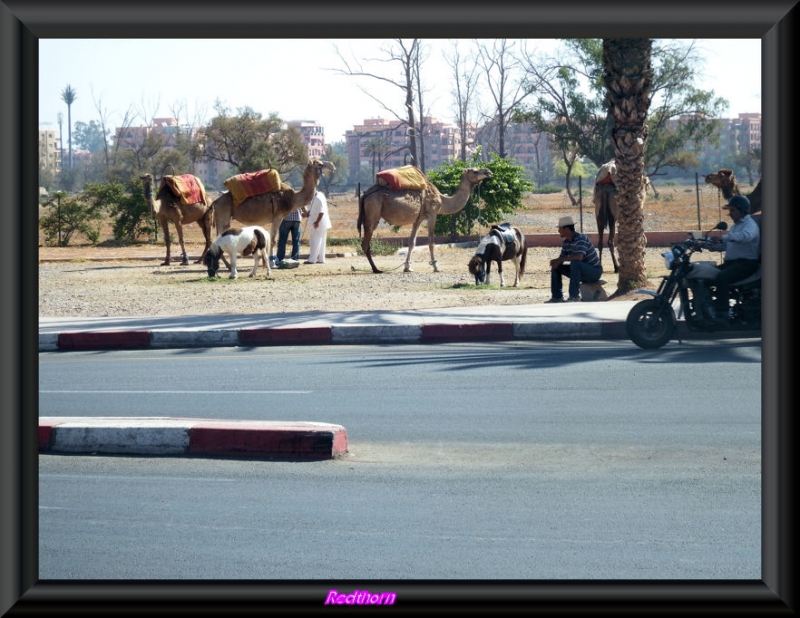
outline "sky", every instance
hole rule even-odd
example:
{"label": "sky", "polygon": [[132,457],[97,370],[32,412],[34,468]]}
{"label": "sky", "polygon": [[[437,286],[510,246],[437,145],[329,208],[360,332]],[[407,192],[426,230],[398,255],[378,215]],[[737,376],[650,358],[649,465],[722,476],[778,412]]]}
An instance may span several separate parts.
{"label": "sky", "polygon": [[[135,126],[147,124],[145,119],[174,116],[172,109],[182,108],[186,118],[208,122],[214,115],[215,102],[219,101],[233,113],[246,106],[266,117],[274,112],[285,121],[308,120],[323,125],[327,144],[344,140],[345,131],[367,118],[383,117],[392,120],[395,116],[374,99],[392,101],[388,108],[397,110],[401,89],[371,78],[342,75],[344,64],[337,51],[346,59],[386,59],[381,50],[390,41],[377,39],[200,39],[39,39],[39,127],[58,129],[58,112],[63,114],[63,140],[67,140],[67,106],[60,97],[67,84],[77,93],[71,111],[73,123],[99,121],[102,112],[110,126],[117,127],[128,109],[138,116]],[[694,85],[730,101],[726,117],[735,117],[740,113],[761,112],[761,39],[696,39],[703,59]],[[432,117],[452,123],[451,71],[443,57],[451,50],[452,39],[424,40],[431,52],[422,67]],[[364,62],[366,71],[387,76],[387,63]],[[540,50],[552,50],[557,42],[550,40],[526,41]],[[242,58],[246,60],[244,69],[234,70]],[[465,40],[459,42],[464,51],[472,42]]]}

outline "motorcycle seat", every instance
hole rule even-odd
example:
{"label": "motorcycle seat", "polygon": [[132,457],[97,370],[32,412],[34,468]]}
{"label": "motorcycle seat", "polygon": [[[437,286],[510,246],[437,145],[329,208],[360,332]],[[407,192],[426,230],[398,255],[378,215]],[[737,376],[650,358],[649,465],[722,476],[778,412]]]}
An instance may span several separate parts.
{"label": "motorcycle seat", "polygon": [[735,282],[731,284],[734,287],[742,287],[750,285],[756,283],[760,284],[761,276],[761,268],[760,264],[758,270],[744,279]]}

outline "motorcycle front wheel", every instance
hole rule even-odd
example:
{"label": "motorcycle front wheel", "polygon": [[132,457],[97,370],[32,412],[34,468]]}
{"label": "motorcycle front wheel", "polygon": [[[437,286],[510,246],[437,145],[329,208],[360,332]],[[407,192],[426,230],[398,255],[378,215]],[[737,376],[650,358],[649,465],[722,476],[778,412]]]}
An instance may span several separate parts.
{"label": "motorcycle front wheel", "polygon": [[635,304],[626,318],[626,330],[629,337],[638,347],[645,349],[656,349],[662,347],[671,339],[675,329],[675,321],[671,306],[655,299],[648,299]]}

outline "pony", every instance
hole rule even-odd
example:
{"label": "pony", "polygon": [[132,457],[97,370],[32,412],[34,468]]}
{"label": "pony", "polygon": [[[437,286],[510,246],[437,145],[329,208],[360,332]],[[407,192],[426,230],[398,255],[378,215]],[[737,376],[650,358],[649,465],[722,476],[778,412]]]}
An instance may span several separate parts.
{"label": "pony", "polygon": [[260,257],[266,268],[268,278],[271,274],[271,270],[268,255],[271,251],[271,237],[269,232],[261,226],[248,226],[227,229],[214,240],[205,255],[204,260],[210,278],[217,277],[220,259],[226,263],[225,253],[230,257],[230,279],[236,279],[238,274],[236,267],[238,253],[245,257],[252,254],[254,258],[254,265],[249,277],[254,277],[258,269]]}
{"label": "pony", "polygon": [[527,251],[525,236],[518,227],[514,227],[509,223],[504,223],[500,225],[493,225],[489,233],[481,239],[474,255],[468,263],[469,272],[474,276],[476,285],[489,284],[491,265],[492,261],[496,262],[499,275],[501,288],[506,285],[502,265],[502,261],[513,260],[516,268],[514,287],[518,286],[525,270]]}

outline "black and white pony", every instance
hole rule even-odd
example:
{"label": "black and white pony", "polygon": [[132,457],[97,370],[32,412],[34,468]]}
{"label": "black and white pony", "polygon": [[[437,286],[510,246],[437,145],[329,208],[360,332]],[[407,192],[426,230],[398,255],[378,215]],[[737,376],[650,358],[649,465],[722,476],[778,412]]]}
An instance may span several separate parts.
{"label": "black and white pony", "polygon": [[509,222],[498,225],[494,225],[488,234],[482,238],[475,252],[468,265],[470,273],[474,275],[476,285],[489,284],[491,265],[492,261],[496,262],[500,278],[500,285],[505,286],[502,261],[513,260],[515,265],[516,271],[514,286],[518,286],[525,270],[527,251],[525,237],[519,228],[513,227]]}
{"label": "black and white pony", "polygon": [[[255,277],[259,266],[259,258],[263,261],[269,278],[271,271],[268,256],[271,251],[271,240],[270,233],[261,226],[247,226],[240,228],[229,228],[215,239],[205,254],[204,261],[207,267],[209,277],[217,277],[221,259],[230,269],[230,279],[236,279],[238,274],[236,269],[237,257],[240,252],[243,257],[254,255],[254,265],[249,277]],[[226,261],[225,254],[230,258],[230,264]]]}

